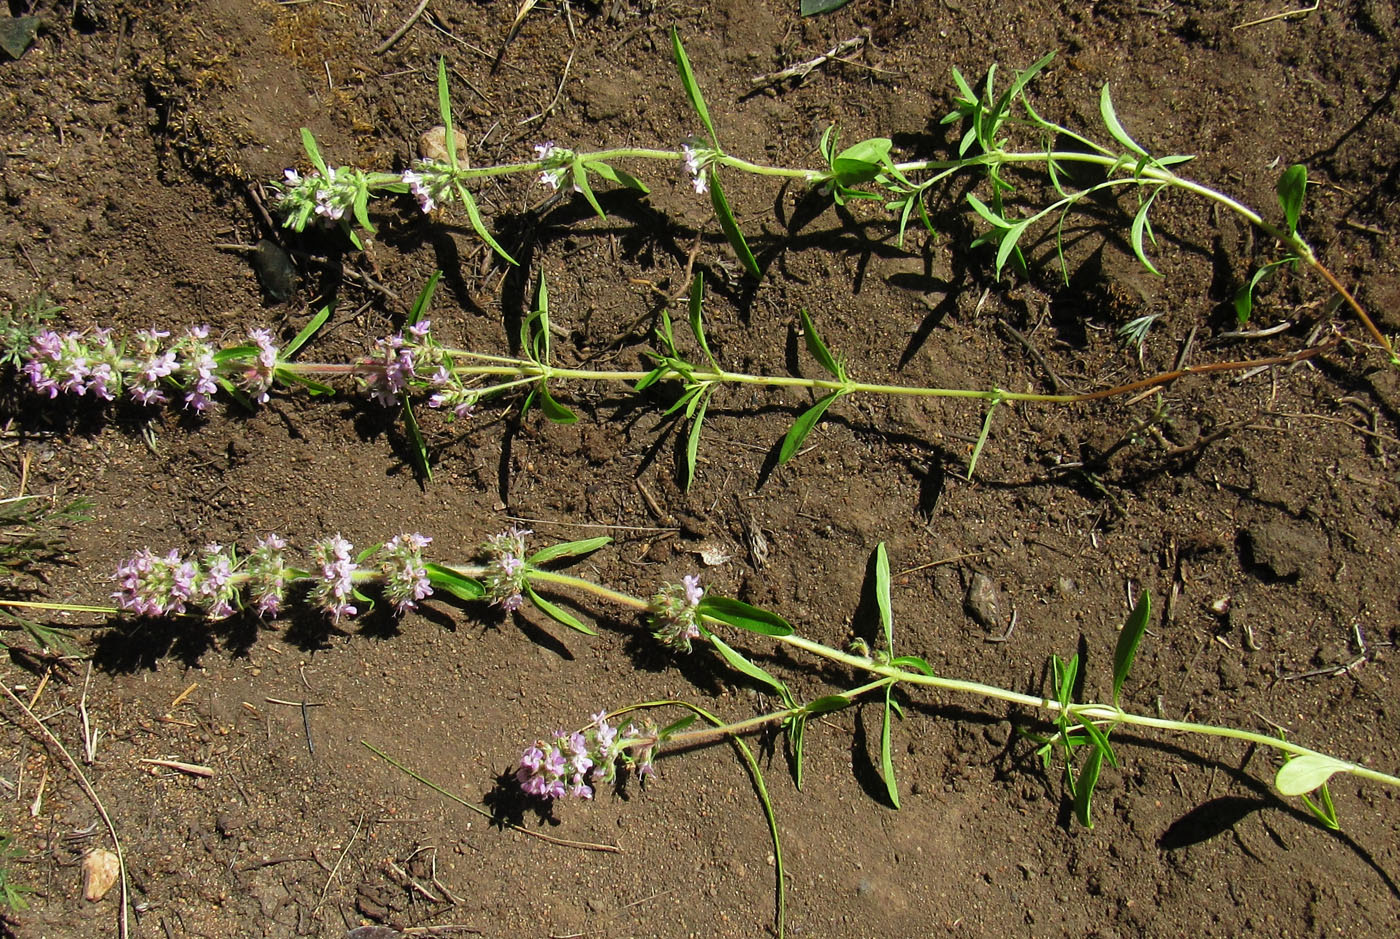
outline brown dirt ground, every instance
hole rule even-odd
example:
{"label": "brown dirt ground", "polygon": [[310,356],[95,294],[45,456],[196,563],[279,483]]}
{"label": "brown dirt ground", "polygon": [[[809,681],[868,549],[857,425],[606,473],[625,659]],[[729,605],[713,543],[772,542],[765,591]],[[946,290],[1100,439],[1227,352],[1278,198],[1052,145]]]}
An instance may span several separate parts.
{"label": "brown dirt ground", "polygon": [[[1157,153],[1199,153],[1191,174],[1269,210],[1279,166],[1305,161],[1313,178],[1304,232],[1388,331],[1400,328],[1396,8],[1384,0],[1326,3],[1310,15],[1234,29],[1289,4],[856,1],[836,15],[801,21],[795,0],[540,4],[493,71],[516,4],[440,2],[385,55],[371,51],[411,13],[412,2],[78,2],[33,5],[47,27],[22,60],[0,62],[0,300],[47,292],[76,326],[272,326],[289,337],[328,296],[340,304],[316,356],[352,356],[395,327],[432,269],[447,271],[432,318],[445,337],[501,353],[538,272],[550,279],[560,361],[635,368],[650,319],[616,347],[607,342],[660,305],[645,281],[675,292],[697,232],[715,353],[730,367],[785,374],[798,360],[797,310],[808,308],[862,379],[1043,390],[1047,372],[1003,326],[1015,326],[1068,384],[1099,388],[1171,367],[1193,329],[1197,362],[1287,353],[1328,321],[1363,339],[1316,278],[1283,276],[1263,296],[1255,323],[1295,325],[1264,340],[1226,341],[1229,289],[1249,270],[1251,233],[1182,196],[1160,206],[1159,280],[1123,252],[1122,223],[1077,222],[1068,287],[1040,243],[1028,282],[996,281],[956,189],[933,204],[940,234],[914,233],[904,251],[863,205],[786,228],[802,193],[732,176],[729,196],[769,268],[761,285],[741,282],[708,209],[680,179],[651,176],[652,196],[609,195],[607,221],[576,200],[531,214],[542,193],[522,179],[482,189],[483,211],[530,276],[497,265],[458,217],[430,223],[386,201],[373,249],[306,266],[293,303],[264,303],[247,258],[215,246],[266,237],[246,188],[301,160],[297,127],[311,127],[331,161],[400,168],[436,116],[432,67],[445,54],[474,164],[522,159],[531,143],[672,146],[697,130],[674,76],[666,31],[679,25],[729,151],[767,161],[815,166],[820,129],[838,120],[846,140],[890,134],[903,156],[946,154],[950,66],[974,76],[1063,53],[1034,87],[1041,113],[1092,131],[1106,80],[1127,126]],[[1347,342],[1314,365],[1184,381],[1141,403],[1003,411],[972,484],[959,477],[982,416],[972,405],[841,402],[790,466],[766,465],[803,398],[730,392],[711,411],[697,484],[685,494],[657,412],[589,388],[567,390],[585,419],[570,429],[489,407],[462,432],[430,423],[436,481],[420,486],[397,431],[369,404],[285,394],[251,416],[222,408],[210,418],[41,403],[6,378],[5,495],[30,455],[29,487],[92,498],[95,519],[75,532],[73,564],[52,571],[49,599],[104,603],[110,570],[138,547],[191,549],[277,530],[299,545],[336,530],[362,545],[417,528],[451,561],[519,516],[547,540],[611,529],[618,540],[580,570],[643,595],[692,568],[705,540],[727,546],[735,559],[704,572],[713,589],[782,611],[811,637],[838,645],[872,627],[858,600],[870,550],[885,540],[897,571],[897,642],[944,674],[1039,692],[1049,655],[1089,650],[1088,694],[1099,696],[1130,582],[1176,601],[1154,620],[1127,693],[1133,708],[1289,735],[1392,773],[1400,766],[1400,708],[1394,704],[1400,376],[1360,342]],[[466,811],[371,755],[363,740],[473,802],[488,797],[530,738],[607,706],[681,696],[737,720],[773,706],[708,655],[674,669],[648,648],[640,623],[583,602],[601,635],[590,639],[526,613],[436,602],[398,624],[373,618],[337,632],[308,617],[222,629],[73,617],[94,664],[85,707],[102,739],[87,773],[125,841],[135,936],[339,936],[361,924],[469,926],[483,935],[753,936],[774,928],[773,852],[750,778],[724,747],[662,759],[655,786],[518,816],[527,829],[622,849],[598,854],[528,838]],[[776,743],[759,741],[787,858],[791,936],[1393,936],[1400,928],[1400,793],[1343,779],[1334,786],[1345,833],[1331,834],[1268,789],[1274,758],[1228,742],[1118,733],[1122,769],[1105,772],[1094,830],[1071,825],[1057,775],[1042,773],[1001,705],[913,693],[895,738],[903,810],[887,805],[878,775],[879,710],[866,705],[813,723],[801,794]],[[116,935],[116,898],[82,900],[78,858],[105,837],[73,777],[7,704],[0,739],[0,828],[17,838],[9,876],[36,890],[10,927],[17,936]],[[86,661],[53,669],[34,709],[75,753]],[[748,94],[751,77],[808,58],[866,30],[866,50],[776,95]],[[751,643],[751,653],[812,697],[853,679]],[[990,577],[1015,632],[995,643],[963,606],[975,573]],[[1126,318],[1161,312],[1141,362],[1113,336]],[[24,698],[38,690],[46,663],[12,654],[3,679]],[[202,780],[138,763],[162,756],[208,765]],[[371,273],[397,300],[361,288],[341,268]],[[757,528],[770,546],[761,566],[743,544]],[[1342,676],[1293,678],[1365,659]],[[331,252],[333,238],[294,243]]]}

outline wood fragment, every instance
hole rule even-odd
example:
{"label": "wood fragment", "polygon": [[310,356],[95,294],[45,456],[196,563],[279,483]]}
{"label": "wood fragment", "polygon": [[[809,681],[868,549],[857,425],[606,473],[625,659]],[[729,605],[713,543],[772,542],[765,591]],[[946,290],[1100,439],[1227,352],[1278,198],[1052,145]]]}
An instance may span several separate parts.
{"label": "wood fragment", "polygon": [[207,778],[215,775],[215,770],[201,765],[166,759],[143,758],[138,761],[139,763],[173,769],[191,775]]}

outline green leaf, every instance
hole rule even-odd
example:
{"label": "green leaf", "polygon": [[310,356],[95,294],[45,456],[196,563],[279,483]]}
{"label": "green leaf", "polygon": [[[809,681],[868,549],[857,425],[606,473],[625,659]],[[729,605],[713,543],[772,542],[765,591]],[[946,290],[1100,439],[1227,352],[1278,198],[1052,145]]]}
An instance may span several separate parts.
{"label": "green leaf", "polygon": [[786,636],[792,634],[793,628],[786,620],[777,614],[731,598],[706,594],[697,606],[697,613],[741,629],[767,636]]}
{"label": "green leaf", "polygon": [[838,381],[847,381],[844,366],[830,351],[821,338],[811,318],[805,309],[799,309],[804,335],[804,343],[810,355],[830,374]]}
{"label": "green leaf", "polygon": [[981,453],[990,434],[994,415],[1001,402],[1001,398],[993,398],[984,419],[983,424],[969,460],[967,475],[967,479],[971,480]]}
{"label": "green leaf", "polygon": [[892,805],[897,811],[900,807],[899,797],[892,756],[891,732],[892,702],[893,684],[885,686],[885,703],[883,713],[881,739],[881,760],[882,772],[888,794]]}
{"label": "green leaf", "polygon": [[538,398],[539,405],[548,420],[554,423],[565,425],[570,425],[576,423],[578,419],[577,415],[569,408],[557,402],[550,393],[545,383],[542,381],[536,386],[539,393]]}
{"label": "green leaf", "polygon": [[875,598],[876,600],[887,650],[893,655],[893,623],[891,593],[891,575],[885,542],[880,542],[874,553],[875,568],[874,575]]}
{"label": "green leaf", "polygon": [[605,162],[591,161],[584,164],[586,169],[609,181],[637,191],[646,194],[650,191],[648,187],[636,177],[625,171],[616,169]]}
{"label": "green leaf", "polygon": [[1147,151],[1136,142],[1124,129],[1118,119],[1111,99],[1109,87],[1106,83],[1101,89],[1100,100],[1100,108],[1101,116],[1108,131],[1118,143],[1135,155],[1145,158],[1149,158]]}
{"label": "green leaf", "polygon": [[756,279],[761,278],[761,271],[733,215],[720,183],[717,168],[713,164],[706,169],[712,205],[726,237],[742,265],[749,274]]}
{"label": "green leaf", "polygon": [[806,722],[806,714],[798,714],[786,719],[785,726],[792,755],[792,765],[795,787],[800,791],[802,787],[804,746]]}
{"label": "green leaf", "polygon": [[437,80],[438,99],[441,119],[445,130],[444,139],[444,145],[447,152],[450,166],[454,171],[458,168],[458,157],[452,118],[450,97],[445,58],[440,56],[438,61]]}
{"label": "green leaf", "polygon": [[1254,295],[1259,285],[1274,274],[1280,266],[1294,260],[1291,256],[1280,261],[1272,262],[1263,266],[1254,272],[1250,280],[1239,288],[1235,294],[1233,304],[1237,320],[1240,325],[1247,323],[1252,313]]}
{"label": "green leaf", "polygon": [[416,325],[427,312],[437,285],[442,275],[442,270],[435,270],[413,303],[406,322],[407,326]]}
{"label": "green leaf", "polygon": [[[459,182],[455,185],[459,196],[467,212],[471,225],[476,232],[499,256],[512,265],[518,266],[518,262],[497,242],[487,229],[474,199],[468,189]],[[448,137],[450,141],[451,135],[449,131]]]}
{"label": "green leaf", "polygon": [[977,213],[996,228],[1002,230],[1011,229],[1014,225],[989,207],[974,194],[968,192],[967,199]]}
{"label": "green leaf", "polygon": [[1291,758],[1279,769],[1274,782],[1275,788],[1284,796],[1298,796],[1311,792],[1326,783],[1334,773],[1349,771],[1352,765],[1343,761],[1318,753],[1311,753]]}
{"label": "green leaf", "polygon": [[762,668],[751,662],[741,654],[729,646],[713,633],[709,633],[706,637],[731,667],[758,682],[781,692],[784,688],[783,684]]}
{"label": "green leaf", "polygon": [[409,400],[405,395],[402,399],[402,411],[405,429],[411,446],[416,467],[430,483],[433,478],[432,471],[428,456],[427,446]]}
{"label": "green leaf", "polygon": [[605,213],[592,190],[587,178],[587,174],[582,163],[576,160],[571,166],[572,177],[575,188],[584,196],[586,200],[600,218],[606,218]]}
{"label": "green leaf", "polygon": [[696,464],[702,426],[708,405],[709,393],[702,393],[692,397],[691,406],[692,410],[698,403],[698,408],[688,415],[691,422],[687,439],[685,456],[686,478],[684,489],[688,491],[696,477]]}
{"label": "green leaf", "polygon": [[1004,113],[1011,103],[1024,89],[1054,58],[1056,53],[1053,50],[1019,73],[999,100],[994,110],[999,114]]}
{"label": "green leaf", "polygon": [[803,713],[808,716],[814,716],[844,709],[852,703],[852,699],[844,695],[834,694],[819,697],[803,706]]}
{"label": "green leaf", "polygon": [[214,352],[212,357],[216,364],[223,364],[229,361],[255,356],[259,350],[258,346],[251,344],[243,344],[241,345],[224,347]]}
{"label": "green leaf", "polygon": [[698,715],[691,714],[670,723],[657,731],[657,736],[658,742],[664,742],[679,733],[685,730],[690,726],[698,719]]}
{"label": "green leaf", "polygon": [[830,161],[833,177],[832,182],[839,186],[855,186],[875,179],[891,161],[890,154],[892,142],[889,138],[871,138],[848,147]]}
{"label": "green leaf", "polygon": [[1091,815],[1093,791],[1099,777],[1105,752],[1095,747],[1087,755],[1084,765],[1074,786],[1074,807],[1077,818],[1084,827],[1090,829],[1094,828]]}
{"label": "green leaf", "polygon": [[1307,795],[1302,795],[1301,800],[1320,822],[1330,829],[1336,831],[1340,831],[1340,826],[1328,783],[1323,783],[1318,790],[1319,801],[1315,802]]}
{"label": "green leaf", "polygon": [[1307,183],[1307,170],[1303,164],[1293,164],[1286,169],[1279,179],[1276,189],[1279,203],[1285,215],[1287,229],[1290,235],[1295,235],[1298,221],[1301,215]]}
{"label": "green leaf", "polygon": [[[18,60],[32,43],[41,24],[40,18],[32,16],[21,16],[11,17],[7,16],[0,19],[0,48],[13,59]],[[4,878],[0,878],[2,884]]]}
{"label": "green leaf", "polygon": [[995,272],[998,279],[1006,262],[1016,248],[1019,240],[1033,219],[1029,218],[1013,225],[1005,231],[1000,240],[996,257]]}
{"label": "green leaf", "polygon": [[693,107],[697,113],[709,136],[711,144],[716,148],[719,146],[715,129],[689,61],[681,42],[678,30],[673,26],[671,34],[674,57],[684,89]]}
{"label": "green leaf", "polygon": [[786,434],[780,449],[778,460],[780,465],[786,464],[797,453],[815,425],[834,401],[845,393],[841,389],[829,393],[814,404],[800,416]]}
{"label": "green leaf", "polygon": [[722,371],[715,357],[712,353],[708,345],[703,326],[703,299],[704,291],[702,274],[697,271],[693,280],[689,300],[689,321],[692,332],[706,357],[716,372]]}
{"label": "green leaf", "polygon": [[604,547],[612,542],[612,538],[608,536],[599,536],[593,538],[562,543],[547,547],[526,558],[526,563],[533,566],[537,566],[562,558],[582,556],[591,553]]}
{"label": "green leaf", "polygon": [[472,601],[484,598],[486,594],[485,586],[480,582],[437,564],[426,561],[424,565],[430,583],[434,588],[443,590],[463,600]]}
{"label": "green leaf", "polygon": [[851,0],[801,0],[800,7],[800,14],[805,17],[834,11],[846,5]]}
{"label": "green leaf", "polygon": [[1089,743],[1096,749],[1102,751],[1102,755],[1107,759],[1112,766],[1118,767],[1116,757],[1108,740],[1107,733],[1082,715],[1076,714],[1076,719],[1089,739]]}
{"label": "green leaf", "polygon": [[324,177],[329,177],[329,172],[327,166],[320,152],[314,137],[308,128],[302,127],[300,131],[304,148],[309,158],[319,173]]}
{"label": "green leaf", "polygon": [[571,614],[539,595],[527,581],[525,585],[525,593],[534,605],[549,617],[570,628],[588,635],[597,635],[596,631],[584,624]]}
{"label": "green leaf", "polygon": [[1077,654],[1067,661],[1061,659],[1056,655],[1052,655],[1052,666],[1053,680],[1058,703],[1061,711],[1065,711],[1069,706],[1072,700],[1074,686],[1079,664],[1079,658]]}
{"label": "green leaf", "polygon": [[274,369],[274,380],[286,385],[299,385],[305,388],[311,395],[334,395],[335,391],[331,386],[325,384],[303,376],[286,367],[280,366]]}
{"label": "green leaf", "polygon": [[1121,689],[1132,667],[1137,649],[1144,634],[1151,616],[1151,602],[1149,592],[1145,588],[1140,593],[1132,611],[1120,632],[1115,648],[1113,666],[1113,705],[1118,706]]}
{"label": "green leaf", "polygon": [[1146,254],[1144,248],[1144,233],[1156,245],[1148,215],[1152,205],[1161,188],[1157,188],[1143,203],[1139,208],[1133,219],[1130,229],[1130,243],[1137,258],[1152,273],[1162,276],[1160,271],[1156,268]]}
{"label": "green leaf", "polygon": [[280,358],[284,361],[290,360],[305,343],[314,335],[329,318],[333,309],[333,304],[328,304],[315,314],[289,344],[282,351]]}
{"label": "green leaf", "polygon": [[930,676],[934,676],[934,671],[925,660],[918,656],[906,655],[893,658],[890,663],[891,665],[899,668],[915,670],[925,675]]}

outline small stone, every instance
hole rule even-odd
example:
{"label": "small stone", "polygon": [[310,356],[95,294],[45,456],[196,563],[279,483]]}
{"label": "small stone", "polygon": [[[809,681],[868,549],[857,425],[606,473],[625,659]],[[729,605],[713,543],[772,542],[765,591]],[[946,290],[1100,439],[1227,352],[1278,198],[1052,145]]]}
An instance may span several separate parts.
{"label": "small stone", "polygon": [[104,898],[115,884],[119,875],[120,864],[116,854],[104,848],[96,848],[84,857],[82,864],[83,890],[84,898],[90,902],[97,902]]}
{"label": "small stone", "polygon": [[[442,125],[438,125],[426,131],[420,138],[419,147],[420,154],[423,159],[439,163],[449,163],[449,157],[446,147],[446,128]],[[458,129],[454,128],[454,141],[459,161],[462,161],[468,146],[467,137]]]}
{"label": "small stone", "polygon": [[965,600],[965,609],[981,625],[990,630],[998,630],[1003,628],[1002,608],[1003,604],[1000,591],[988,576],[980,572],[975,572],[972,577]]}

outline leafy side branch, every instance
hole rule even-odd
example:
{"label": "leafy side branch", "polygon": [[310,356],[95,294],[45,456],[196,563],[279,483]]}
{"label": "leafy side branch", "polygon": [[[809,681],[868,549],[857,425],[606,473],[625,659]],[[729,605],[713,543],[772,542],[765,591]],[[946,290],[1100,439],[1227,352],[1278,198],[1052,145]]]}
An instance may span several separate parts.
{"label": "leafy side branch", "polygon": [[[358,246],[358,231],[374,232],[367,211],[371,198],[409,192],[427,214],[458,202],[478,235],[509,264],[516,261],[488,230],[470,186],[486,178],[533,173],[546,188],[576,192],[601,216],[605,214],[594,188],[608,184],[647,194],[647,183],[616,165],[619,161],[681,164],[697,194],[707,195],[722,231],[746,272],[758,279],[763,269],[736,219],[722,183],[723,173],[740,173],[801,183],[819,190],[837,204],[866,199],[883,205],[896,225],[899,244],[913,218],[932,230],[927,204],[938,188],[960,174],[984,177],[985,193],[967,192],[967,203],[991,228],[972,243],[994,247],[997,274],[1009,263],[1026,267],[1020,247],[1028,234],[1051,222],[1062,267],[1061,237],[1068,214],[1089,198],[1127,188],[1138,192],[1138,204],[1128,224],[1128,241],[1143,266],[1159,274],[1146,249],[1157,242],[1151,212],[1164,190],[1183,191],[1227,209],[1280,245],[1283,255],[1264,263],[1237,290],[1233,306],[1241,323],[1250,317],[1257,287],[1282,267],[1304,265],[1316,271],[1343,300],[1394,365],[1400,363],[1391,342],[1298,231],[1308,179],[1303,165],[1288,166],[1276,185],[1282,220],[1277,222],[1223,192],[1178,174],[1174,168],[1194,158],[1182,155],[1154,156],[1130,135],[1118,117],[1107,85],[1100,92],[1100,116],[1111,143],[1106,144],[1040,116],[1028,98],[1028,85],[1053,60],[1052,52],[1017,74],[1005,90],[996,91],[996,66],[990,68],[980,93],[954,68],[955,104],[943,121],[964,126],[956,157],[895,162],[891,138],[869,138],[838,150],[836,127],[828,128],[819,147],[825,166],[817,168],[775,166],[753,162],[726,152],[678,34],[673,33],[673,52],[682,86],[704,132],[673,149],[617,147],[585,152],[548,142],[535,146],[532,161],[470,167],[456,151],[446,69],[440,61],[438,95],[446,152],[424,155],[400,174],[328,166],[308,131],[301,134],[313,171],[306,176],[291,168],[275,183],[285,226],[301,231],[316,223],[337,227]],[[1025,215],[1008,201],[1016,189],[1005,175],[1012,169],[1041,167],[1059,198]],[[1105,178],[1082,189],[1066,188],[1070,167],[1079,165],[1098,169]],[[1038,139],[1040,146],[1021,150],[1012,144],[1012,131]]]}

